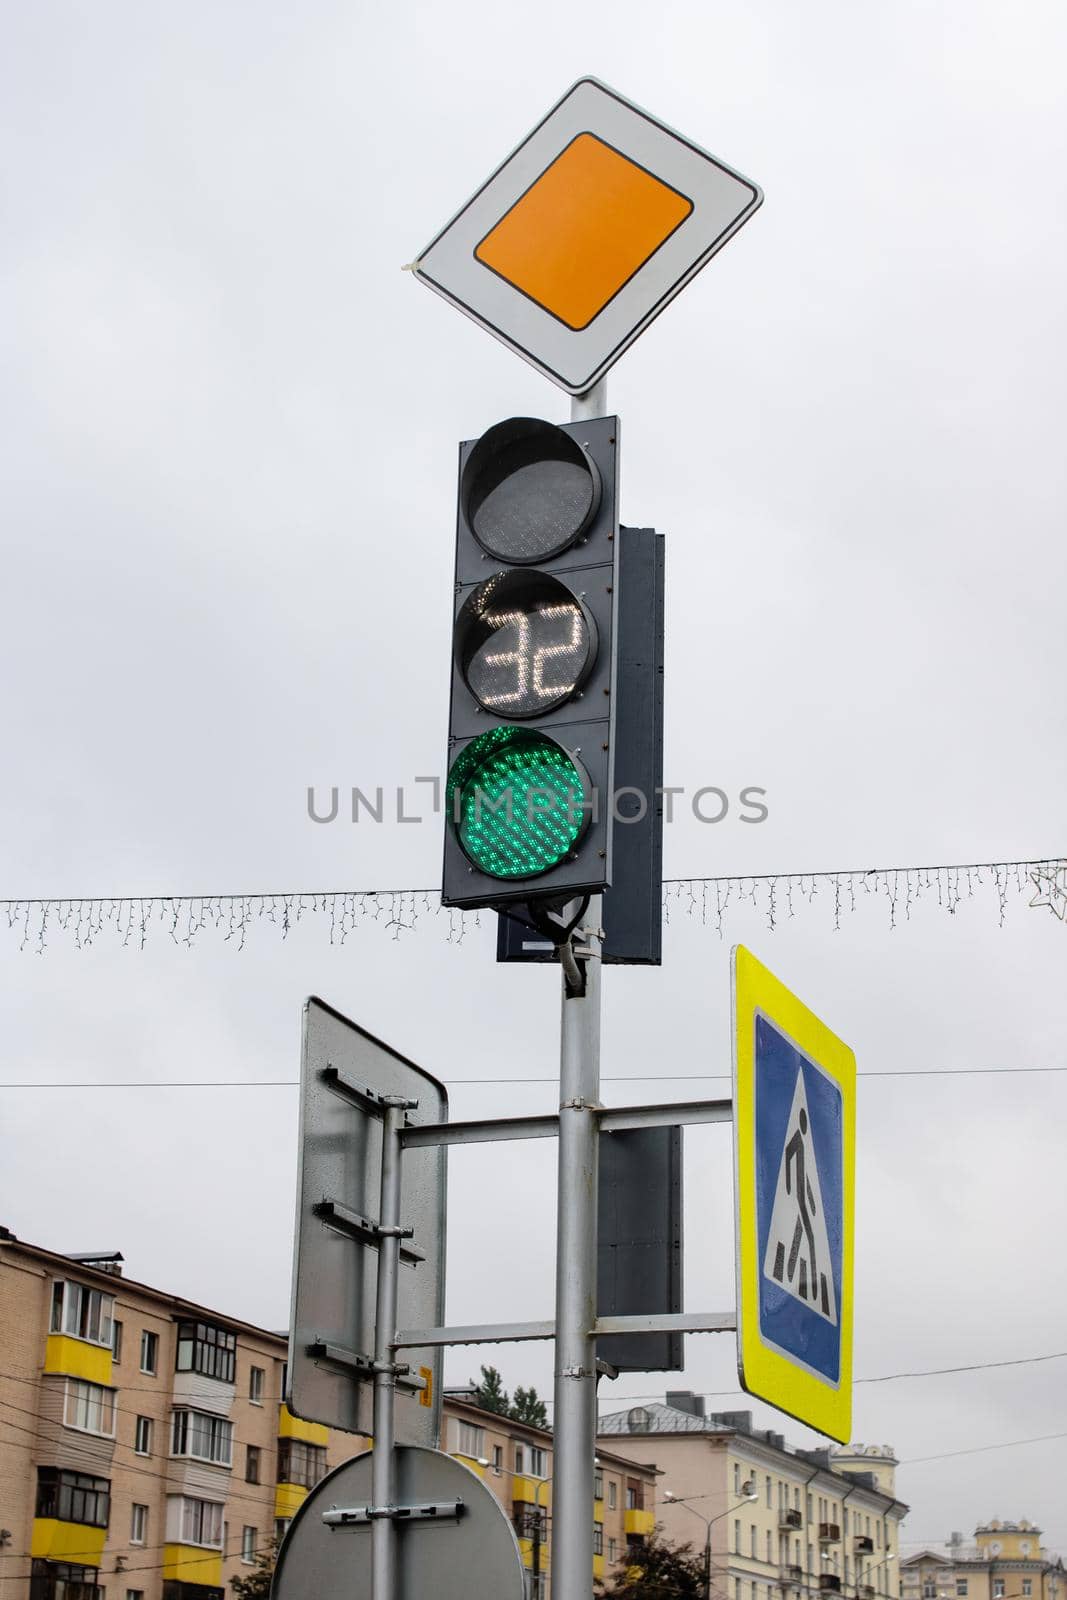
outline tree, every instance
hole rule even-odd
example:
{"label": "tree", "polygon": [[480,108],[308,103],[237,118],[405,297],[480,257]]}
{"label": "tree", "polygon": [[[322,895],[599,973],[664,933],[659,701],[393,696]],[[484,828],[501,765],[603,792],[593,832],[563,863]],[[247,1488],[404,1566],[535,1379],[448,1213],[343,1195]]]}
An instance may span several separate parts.
{"label": "tree", "polygon": [[273,1575],[278,1549],[278,1541],[274,1538],[267,1548],[256,1555],[252,1572],[245,1576],[234,1577],[230,1581],[238,1600],[269,1600]]}
{"label": "tree", "polygon": [[485,1410],[507,1417],[512,1415],[510,1398],[503,1387],[501,1375],[495,1367],[481,1366],[481,1383],[473,1384],[475,1403]]}
{"label": "tree", "polygon": [[547,1413],[545,1403],[538,1398],[536,1390],[532,1387],[527,1389],[519,1385],[516,1389],[513,1403],[508,1414],[512,1420],[539,1428],[547,1428]]}
{"label": "tree", "polygon": [[629,1564],[620,1563],[614,1574],[596,1584],[595,1593],[598,1600],[703,1600],[705,1593],[704,1557],[691,1555],[685,1547],[673,1544],[654,1533],[640,1549],[630,1552]]}

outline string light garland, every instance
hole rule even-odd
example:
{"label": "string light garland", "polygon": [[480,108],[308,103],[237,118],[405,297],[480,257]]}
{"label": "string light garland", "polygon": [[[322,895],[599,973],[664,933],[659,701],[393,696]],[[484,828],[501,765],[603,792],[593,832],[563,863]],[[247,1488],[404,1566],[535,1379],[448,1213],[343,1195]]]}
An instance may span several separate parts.
{"label": "string light garland", "polygon": [[[374,929],[397,941],[423,922],[438,922],[448,944],[461,945],[470,930],[480,928],[482,912],[442,907],[438,891],[425,889],[365,890],[269,893],[0,899],[0,931],[11,935],[18,949],[42,954],[59,938],[85,950],[109,935],[123,947],[143,949],[151,932],[167,936],[174,945],[191,947],[205,931],[242,950],[251,930],[269,923],[284,939],[305,920],[317,919],[327,926],[330,945],[343,944],[353,935]],[[729,913],[751,907],[772,931],[803,912],[822,911],[835,932],[862,904],[880,900],[885,905],[890,931],[909,920],[918,903],[936,898],[939,908],[954,916],[961,904],[984,895],[996,907],[999,927],[1005,924],[1010,903],[1037,889],[1028,905],[1049,907],[1062,921],[1067,917],[1067,857],[1034,860],[670,879],[663,884],[663,917],[668,924],[681,916],[714,928],[723,940]]]}

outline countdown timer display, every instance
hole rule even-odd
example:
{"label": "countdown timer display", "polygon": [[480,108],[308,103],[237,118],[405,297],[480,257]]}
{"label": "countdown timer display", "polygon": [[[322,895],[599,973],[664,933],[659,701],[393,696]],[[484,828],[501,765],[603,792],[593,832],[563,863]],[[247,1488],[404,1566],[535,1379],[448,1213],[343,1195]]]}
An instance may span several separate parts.
{"label": "countdown timer display", "polygon": [[456,628],[457,662],[466,684],[482,708],[515,719],[533,718],[554,709],[579,691],[597,654],[596,624],[578,595],[556,577],[542,572],[514,571],[495,574],[473,592],[460,612]]}

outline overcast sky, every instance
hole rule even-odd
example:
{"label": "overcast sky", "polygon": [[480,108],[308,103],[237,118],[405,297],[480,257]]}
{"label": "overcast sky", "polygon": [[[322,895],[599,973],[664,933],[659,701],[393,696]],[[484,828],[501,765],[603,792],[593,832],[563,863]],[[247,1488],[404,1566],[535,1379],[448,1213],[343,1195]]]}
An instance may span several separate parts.
{"label": "overcast sky", "polygon": [[[439,827],[313,825],[305,813],[306,786],[393,786],[442,768],[446,726],[456,444],[511,413],[567,418],[566,396],[400,270],[574,79],[591,71],[760,183],[765,206],[614,369],[608,400],[622,418],[623,517],[667,534],[667,781],[768,790],[765,824],[675,822],[664,846],[672,877],[1055,857],[1064,845],[1064,45],[1062,5],[784,3],[444,5],[36,3],[3,7],[0,38],[3,630],[1,894],[18,898],[436,885]],[[559,1028],[555,973],[495,967],[489,917],[457,946],[432,914],[399,941],[372,923],[333,947],[321,918],[288,938],[259,921],[241,951],[219,937],[26,949],[1,936],[4,1081],[295,1078],[303,997],[317,993],[447,1081],[459,1117],[550,1110],[553,1084],[458,1084],[457,1079],[553,1078]],[[988,890],[948,914],[930,897],[895,929],[869,900],[835,932],[825,889],[772,932],[751,905],[730,908],[725,934],[674,907],[661,970],[606,973],[603,1068],[610,1102],[700,1093],[668,1075],[729,1071],[729,942],[746,941],[854,1047],[861,1071],[1067,1066],[1063,989],[1067,926],[1013,895],[1003,928]],[[1066,1347],[1064,1074],[873,1079],[860,1085],[856,1370],[859,1377],[1047,1354]],[[1,1222],[58,1250],[122,1249],[129,1275],[274,1327],[288,1319],[297,1091],[278,1089],[11,1091],[0,1095]],[[1034,1518],[1065,1548],[1064,1438],[933,1463],[915,1458],[1067,1431],[1065,1362],[857,1387],[855,1437],[897,1447],[909,1540],[922,1544],[991,1516]],[[452,1156],[447,1311],[462,1322],[551,1314],[555,1152],[529,1144]],[[721,1310],[734,1303],[729,1132],[687,1134],[687,1308]],[[732,1340],[690,1338],[683,1384],[737,1402]],[[552,1392],[548,1346],[491,1352],[508,1380]],[[626,1376],[602,1395],[663,1394],[664,1377]],[[450,1381],[477,1372],[477,1351],[448,1356]]]}

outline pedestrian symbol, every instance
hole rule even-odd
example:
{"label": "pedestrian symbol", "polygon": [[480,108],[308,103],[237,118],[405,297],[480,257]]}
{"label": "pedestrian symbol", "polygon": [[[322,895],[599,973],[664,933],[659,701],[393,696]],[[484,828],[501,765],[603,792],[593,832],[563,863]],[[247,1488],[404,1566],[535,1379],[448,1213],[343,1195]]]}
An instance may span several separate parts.
{"label": "pedestrian symbol", "polygon": [[836,1327],[837,1303],[825,1215],[802,1072],[798,1071],[773,1204],[767,1247],[764,1258],[764,1274]]}
{"label": "pedestrian symbol", "polygon": [[734,952],[734,1101],[738,1243],[738,1366],[742,1388],[833,1438],[846,1442],[851,1428],[852,1303],[855,1119],[855,1061],[851,1050],[745,948]]}

